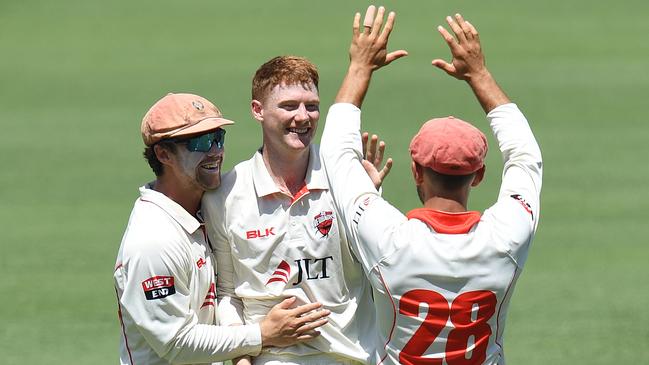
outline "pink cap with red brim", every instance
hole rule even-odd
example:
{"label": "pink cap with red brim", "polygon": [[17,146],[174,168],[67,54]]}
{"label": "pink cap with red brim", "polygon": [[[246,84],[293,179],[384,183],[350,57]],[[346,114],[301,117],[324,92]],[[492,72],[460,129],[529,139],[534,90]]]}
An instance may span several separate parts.
{"label": "pink cap with red brim", "polygon": [[449,116],[450,117],[432,119],[426,122],[412,140],[409,148],[412,159],[418,164],[429,168],[438,173],[449,175],[467,175],[475,172],[484,166],[484,160],[486,156],[488,147],[485,135],[478,129],[465,121]]}

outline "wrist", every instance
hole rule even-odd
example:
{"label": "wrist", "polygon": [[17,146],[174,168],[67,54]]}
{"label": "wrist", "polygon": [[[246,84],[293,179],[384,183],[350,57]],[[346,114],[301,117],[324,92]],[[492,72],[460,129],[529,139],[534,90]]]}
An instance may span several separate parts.
{"label": "wrist", "polygon": [[356,63],[352,61],[349,66],[348,70],[348,74],[356,76],[365,77],[370,78],[374,70],[373,66],[365,64]]}
{"label": "wrist", "polygon": [[492,75],[490,73],[486,68],[482,68],[482,69],[476,72],[468,74],[465,80],[470,84],[473,85],[482,84],[480,83],[488,82],[493,79]]}

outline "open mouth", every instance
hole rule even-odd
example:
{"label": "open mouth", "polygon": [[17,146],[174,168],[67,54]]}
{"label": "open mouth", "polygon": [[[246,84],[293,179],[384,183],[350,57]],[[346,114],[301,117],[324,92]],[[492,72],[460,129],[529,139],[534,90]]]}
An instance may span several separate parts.
{"label": "open mouth", "polygon": [[218,170],[219,168],[219,161],[209,161],[211,162],[206,162],[200,165],[201,168],[206,170],[213,171]]}
{"label": "open mouth", "polygon": [[288,128],[288,131],[292,133],[300,134],[304,134],[308,133],[308,132],[310,128],[306,127],[302,128]]}

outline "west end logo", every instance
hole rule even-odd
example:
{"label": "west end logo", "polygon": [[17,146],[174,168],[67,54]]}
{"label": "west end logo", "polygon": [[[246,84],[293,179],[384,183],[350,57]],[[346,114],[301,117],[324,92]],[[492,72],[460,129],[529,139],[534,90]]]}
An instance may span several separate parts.
{"label": "west end logo", "polygon": [[314,217],[313,225],[320,234],[322,234],[322,237],[327,237],[333,224],[333,220],[334,216],[332,211],[322,211]]}

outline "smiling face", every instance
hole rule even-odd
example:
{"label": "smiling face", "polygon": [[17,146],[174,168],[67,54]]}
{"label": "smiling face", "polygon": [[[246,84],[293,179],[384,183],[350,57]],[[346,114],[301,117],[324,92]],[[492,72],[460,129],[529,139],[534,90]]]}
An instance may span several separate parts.
{"label": "smiling face", "polygon": [[221,182],[221,168],[224,150],[222,146],[220,149],[215,142],[207,152],[202,152],[198,151],[194,152],[188,150],[185,143],[178,143],[174,157],[178,178],[182,180],[181,184],[193,189],[199,189],[203,191],[213,190],[219,187]]}
{"label": "smiling face", "polygon": [[315,135],[319,118],[319,97],[316,85],[312,82],[304,84],[280,84],[272,88],[262,100],[252,100],[252,111],[254,118],[261,122],[263,134],[264,151],[269,150],[278,153],[299,153],[308,149]]}

